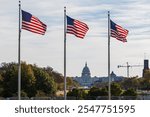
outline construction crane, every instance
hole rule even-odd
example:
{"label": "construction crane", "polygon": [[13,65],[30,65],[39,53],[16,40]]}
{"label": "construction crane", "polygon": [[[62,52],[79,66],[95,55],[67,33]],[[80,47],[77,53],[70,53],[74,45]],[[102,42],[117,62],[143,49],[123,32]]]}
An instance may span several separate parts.
{"label": "construction crane", "polygon": [[130,63],[126,62],[127,65],[126,66],[120,65],[118,65],[118,68],[122,67],[126,67],[127,69],[127,76],[129,79],[129,68],[132,67],[142,67],[144,65],[130,65],[128,64]]}

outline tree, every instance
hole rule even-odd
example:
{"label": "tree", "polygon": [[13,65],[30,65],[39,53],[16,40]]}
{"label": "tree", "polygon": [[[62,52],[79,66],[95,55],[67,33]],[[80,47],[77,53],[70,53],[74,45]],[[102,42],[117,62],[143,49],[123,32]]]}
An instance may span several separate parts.
{"label": "tree", "polygon": [[[3,78],[4,76],[3,83],[3,88],[4,88],[3,92],[3,96],[6,97],[12,97],[17,96],[18,88],[18,64],[14,63],[7,63],[9,64],[3,63],[2,66],[1,70],[3,71],[2,74]],[[30,65],[28,65],[24,62],[22,62],[21,65],[21,86],[22,92],[26,93],[28,97],[29,96],[30,97],[36,94],[35,88],[34,87],[35,83],[35,79],[34,74]]]}
{"label": "tree", "polygon": [[143,90],[150,90],[150,78],[142,78],[140,81],[140,88]]}
{"label": "tree", "polygon": [[22,62],[21,67],[21,86],[22,84],[21,89],[25,92],[26,92],[28,97],[32,97],[36,95],[36,91],[35,87],[36,83],[36,77],[34,76],[34,72],[32,68],[32,65],[28,65],[24,62]]}
{"label": "tree", "polygon": [[[28,96],[29,97],[34,97],[38,95],[45,94],[46,96],[50,95],[54,95],[56,91],[56,86],[53,78],[42,68],[40,68],[34,65],[27,64],[24,62],[22,62],[21,65],[21,96],[24,97]],[[0,95],[3,97],[17,97],[18,89],[18,64],[16,63],[2,63],[0,69]],[[2,83],[1,81],[2,79]]]}
{"label": "tree", "polygon": [[3,78],[0,73],[0,98],[2,95],[2,93],[4,89],[3,88]]}
{"label": "tree", "polygon": [[[53,70],[53,68],[52,68],[48,66],[48,67],[42,69],[45,71],[49,74],[49,76],[53,78],[56,84],[57,90],[64,90],[64,78],[62,74],[58,73],[58,72]],[[75,81],[71,78],[73,77],[68,77],[66,78],[67,82],[67,89],[73,89],[71,88],[76,87],[80,85]]]}
{"label": "tree", "polygon": [[131,99],[129,100],[133,99],[131,100],[136,99],[137,93],[135,89],[131,88],[126,90],[122,93],[122,96],[124,96],[124,99],[129,99],[127,100]]}
{"label": "tree", "polygon": [[123,96],[137,96],[137,94],[136,90],[135,90],[132,88],[129,89],[124,91],[122,95]]}
{"label": "tree", "polygon": [[42,69],[45,71],[50,75],[48,76],[51,76],[54,80],[56,83],[63,83],[64,79],[63,81],[63,75],[53,70],[53,68],[52,68],[48,66],[48,67]]}
{"label": "tree", "polygon": [[75,87],[78,87],[80,85],[75,81],[74,81],[72,77],[68,77],[66,78],[67,80],[67,89],[71,89]]}
{"label": "tree", "polygon": [[95,99],[99,96],[107,96],[108,94],[108,92],[106,88],[100,88],[92,87],[88,93],[88,95],[91,99]]}
{"label": "tree", "polygon": [[93,87],[91,88],[90,89],[88,93],[88,96],[97,97],[95,96],[100,96],[100,88]]}
{"label": "tree", "polygon": [[117,83],[112,83],[111,86],[111,95],[114,96],[120,96],[122,92],[121,86]]}
{"label": "tree", "polygon": [[136,77],[132,77],[134,78],[126,78],[122,83],[121,81],[121,86],[125,89],[133,88],[134,89],[138,89],[140,87],[140,83],[138,78]]}
{"label": "tree", "polygon": [[33,68],[34,74],[34,75],[36,78],[36,90],[39,90],[44,92],[47,96],[50,95],[54,95],[56,91],[56,86],[54,81],[52,77],[50,77],[48,73],[42,69],[35,67]]}
{"label": "tree", "polygon": [[64,88],[64,82],[63,75],[53,70],[53,68],[52,68],[48,66],[49,67],[44,68],[43,70],[47,72],[48,73],[50,77],[52,77],[54,81],[56,84],[57,91],[58,90],[63,90]]}
{"label": "tree", "polygon": [[106,88],[101,88],[100,93],[101,96],[107,96],[108,94],[108,92]]}
{"label": "tree", "polygon": [[73,88],[71,92],[70,90],[67,94],[68,98],[69,97],[75,98],[74,97],[77,99],[84,99],[85,98],[87,94],[86,93],[83,89],[78,89],[74,88],[74,90]]}
{"label": "tree", "polygon": [[10,97],[17,96],[17,88],[18,90],[17,85],[18,87],[17,83],[17,79],[18,75],[17,74],[18,68],[16,64],[15,63],[11,63],[7,64],[6,63],[2,63],[1,67],[2,65],[1,71],[2,69],[2,77],[4,78],[3,81],[3,89],[4,89],[2,93],[2,96],[5,97]]}

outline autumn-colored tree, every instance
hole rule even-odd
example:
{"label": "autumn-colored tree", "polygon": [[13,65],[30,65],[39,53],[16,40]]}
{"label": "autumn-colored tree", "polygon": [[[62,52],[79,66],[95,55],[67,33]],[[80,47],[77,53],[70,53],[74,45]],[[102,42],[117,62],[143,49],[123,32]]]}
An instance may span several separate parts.
{"label": "autumn-colored tree", "polygon": [[18,75],[18,68],[16,64],[15,63],[11,63],[7,64],[8,63],[2,63],[1,66],[2,66],[1,70],[3,79],[3,88],[2,97],[10,97],[17,96],[17,92],[18,86],[17,88],[18,84],[17,86],[18,81],[17,83],[18,79],[17,81]]}
{"label": "autumn-colored tree", "polygon": [[[25,64],[27,63],[23,62],[21,64],[21,96],[24,97],[32,97],[36,96],[42,92],[47,96],[50,95],[54,95],[56,91],[56,86],[53,78],[42,68],[40,68],[35,65]],[[16,63],[2,63],[0,69],[0,97],[17,97],[18,87],[18,64]]]}
{"label": "autumn-colored tree", "polygon": [[36,95],[36,87],[35,89],[36,81],[36,77],[34,76],[34,72],[31,65],[28,65],[24,62],[22,62],[21,67],[21,89],[25,92],[26,92],[28,97],[32,97]]}
{"label": "autumn-colored tree", "polygon": [[67,96],[73,99],[85,99],[85,98],[87,94],[83,89],[78,89],[74,88],[74,90],[73,88],[71,92],[70,90],[67,94]]}
{"label": "autumn-colored tree", "polygon": [[121,83],[122,88],[126,90],[131,88],[136,89],[138,89],[140,86],[140,82],[138,78],[136,77],[132,77],[134,78],[128,78],[124,79]]}
{"label": "autumn-colored tree", "polygon": [[108,96],[108,92],[106,88],[107,87],[101,88],[93,87],[89,90],[88,94],[88,98],[95,99],[99,96]]}
{"label": "autumn-colored tree", "polygon": [[44,92],[47,96],[50,95],[54,95],[56,91],[56,86],[53,78],[50,76],[49,75],[47,72],[42,69],[35,67],[33,69],[34,73],[35,78],[36,76],[36,90],[39,90]]}
{"label": "autumn-colored tree", "polygon": [[137,94],[136,90],[132,89],[134,88],[129,88],[131,89],[125,90],[122,94],[122,96],[137,96]]}
{"label": "autumn-colored tree", "polygon": [[114,96],[120,96],[122,92],[121,86],[117,83],[112,83],[111,86],[111,95]]}
{"label": "autumn-colored tree", "polygon": [[141,78],[140,81],[140,89],[145,90],[150,90],[150,78]]}

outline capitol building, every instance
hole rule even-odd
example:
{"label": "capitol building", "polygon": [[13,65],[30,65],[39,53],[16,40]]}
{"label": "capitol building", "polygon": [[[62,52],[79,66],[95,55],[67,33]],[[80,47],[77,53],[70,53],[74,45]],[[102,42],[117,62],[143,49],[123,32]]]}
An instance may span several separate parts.
{"label": "capitol building", "polygon": [[[82,71],[81,76],[81,77],[76,76],[76,77],[73,78],[73,80],[77,81],[81,86],[86,87],[90,87],[94,85],[94,83],[99,82],[108,82],[108,77],[100,77],[94,76],[96,77],[91,77],[90,69],[89,68],[86,62],[85,65]],[[111,74],[111,81],[118,82],[123,80],[125,78],[121,76],[116,76],[116,73],[115,75],[113,71]]]}

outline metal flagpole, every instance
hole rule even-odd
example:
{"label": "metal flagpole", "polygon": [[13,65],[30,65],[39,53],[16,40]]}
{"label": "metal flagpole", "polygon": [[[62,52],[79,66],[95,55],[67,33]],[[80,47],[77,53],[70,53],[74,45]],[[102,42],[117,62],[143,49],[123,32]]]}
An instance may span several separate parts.
{"label": "metal flagpole", "polygon": [[66,94],[66,7],[64,7],[64,100],[66,100],[67,99]]}
{"label": "metal flagpole", "polygon": [[111,82],[110,69],[110,13],[108,10],[108,99],[111,100]]}
{"label": "metal flagpole", "polygon": [[21,31],[21,26],[20,25],[21,25],[20,21],[21,23],[20,19],[21,9],[21,2],[19,1],[19,31],[18,44],[18,100],[21,100],[21,68],[20,55],[20,45]]}

